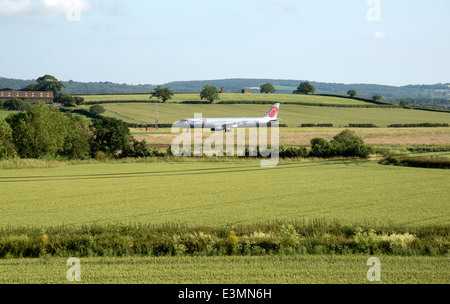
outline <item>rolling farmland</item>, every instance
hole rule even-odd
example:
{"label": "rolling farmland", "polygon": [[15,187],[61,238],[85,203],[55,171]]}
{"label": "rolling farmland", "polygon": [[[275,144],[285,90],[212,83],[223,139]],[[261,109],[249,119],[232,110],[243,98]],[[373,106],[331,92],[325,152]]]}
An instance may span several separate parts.
{"label": "rolling farmland", "polygon": [[[369,105],[365,102],[348,98],[340,98],[328,96],[297,95],[295,94],[249,94],[227,93],[225,94],[220,94],[220,101],[227,102],[231,101],[256,102],[283,102],[287,103],[294,102],[317,104],[346,105]],[[150,101],[150,93],[148,94],[112,95],[79,95],[84,98],[86,102],[99,102],[124,101],[122,100],[131,101]],[[173,98],[167,101],[169,103],[177,103],[195,101],[201,101],[199,93],[183,93],[181,94],[174,94]],[[155,101],[156,97],[151,100]]]}
{"label": "rolling farmland", "polygon": [[222,226],[254,224],[278,221],[293,222],[320,218],[328,220],[338,220],[344,223],[359,223],[368,222],[380,224],[388,223],[415,226],[450,223],[449,187],[450,178],[446,170],[390,167],[368,162],[317,161],[285,162],[272,169],[262,169],[258,161],[205,162],[168,162],[100,163],[40,169],[0,170],[0,197],[7,198],[0,206],[0,220],[2,227],[78,225],[120,223],[146,223],[150,224],[181,223],[191,226]]}
{"label": "rolling farmland", "polygon": [[[372,123],[379,127],[385,127],[388,125],[396,123],[422,123],[426,122],[441,123],[450,123],[450,114],[448,113],[421,111],[392,108],[347,108],[325,107],[290,105],[281,105],[279,114],[279,118],[283,119],[281,123],[287,124],[290,127],[297,127],[304,123],[331,123],[336,127],[344,127],[351,123]],[[261,117],[265,115],[270,108],[270,105],[250,105],[246,104],[230,105],[215,104],[211,105],[196,104],[196,105],[166,103],[158,105],[159,122],[171,124],[181,119],[189,117],[194,117],[194,113],[202,113],[202,117]],[[153,124],[155,120],[155,104],[129,103],[122,104],[106,104],[102,106],[106,109],[104,116],[119,118],[129,123],[146,124]]]}
{"label": "rolling farmland", "polygon": [[[60,235],[50,234],[50,241],[62,246],[65,236],[73,242],[79,237],[95,247],[104,240],[113,246],[143,241],[126,234],[94,234],[84,239],[72,230],[87,227],[100,231],[109,227],[168,227],[180,225],[196,231],[246,230],[250,227],[269,227],[282,224],[295,225],[311,221],[336,222],[354,227],[392,227],[401,229],[399,238],[409,238],[408,232],[423,229],[425,235],[399,254],[395,251],[383,257],[383,283],[449,283],[448,260],[445,254],[448,243],[447,231],[450,224],[449,177],[447,170],[384,166],[372,161],[299,159],[281,161],[275,168],[261,168],[259,160],[231,158],[192,158],[184,159],[165,158],[105,161],[11,160],[0,163],[0,198],[0,249],[35,242],[45,247],[49,240],[44,231],[63,229]],[[366,261],[369,254],[354,253],[342,244],[337,255],[328,246],[325,254],[321,246],[302,249],[303,236],[297,240],[296,251],[290,253],[264,252],[257,246],[247,253],[256,256],[158,256],[116,256],[106,251],[101,258],[91,252],[83,255],[83,283],[267,283],[366,283]],[[401,151],[412,145],[437,145],[438,151],[420,155],[431,157],[448,157],[445,146],[450,142],[449,128],[385,128],[391,123],[450,123],[449,114],[396,108],[346,108],[296,105],[282,105],[280,116],[290,127],[280,129],[280,143],[290,145],[308,145],[311,138],[320,137],[330,140],[350,123],[372,123],[382,128],[353,128],[366,143],[391,146]],[[54,274],[66,269],[63,249],[60,257],[41,254],[41,258],[13,258],[9,252],[0,263],[1,281],[13,283],[66,283],[65,279]],[[271,105],[226,105],[180,104],[181,99],[158,105],[160,123],[171,123],[199,112],[205,117],[263,116]],[[150,124],[154,123],[155,105],[144,103],[112,103],[103,105],[106,110],[105,116],[117,117],[129,123]],[[175,135],[146,133],[134,135],[152,144],[170,144]],[[340,240],[350,244],[357,235],[350,238],[325,233],[308,241]],[[296,128],[302,123],[332,123],[335,128]],[[257,265],[256,269],[248,272],[248,265]],[[199,251],[198,255],[209,255],[208,251]],[[382,243],[383,234],[379,232],[378,241]],[[427,231],[437,231],[431,236],[426,236]],[[241,241],[252,236],[240,236]],[[176,236],[169,234],[172,241]]]}
{"label": "rolling farmland", "polygon": [[[366,263],[368,256],[361,255],[351,256],[332,256],[313,255],[309,256],[257,257],[180,257],[138,258],[133,257],[113,258],[81,258],[82,268],[81,283],[86,284],[367,284],[366,273],[368,269]],[[444,257],[428,257],[424,258],[381,256],[383,270],[380,284],[445,284],[449,282],[448,259]],[[0,263],[0,267],[4,280],[16,284],[62,284],[69,283],[64,277],[67,270],[66,259],[60,258],[55,258],[50,260],[40,259],[18,260],[7,260]]]}

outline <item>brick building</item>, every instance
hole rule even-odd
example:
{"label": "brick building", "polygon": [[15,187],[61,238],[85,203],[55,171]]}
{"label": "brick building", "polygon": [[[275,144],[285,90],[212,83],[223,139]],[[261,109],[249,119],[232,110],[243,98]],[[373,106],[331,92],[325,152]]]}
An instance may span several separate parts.
{"label": "brick building", "polygon": [[0,90],[0,101],[4,101],[9,100],[16,98],[25,99],[31,102],[43,101],[44,102],[49,103],[53,103],[53,92],[49,92],[29,91],[24,91],[4,90]]}

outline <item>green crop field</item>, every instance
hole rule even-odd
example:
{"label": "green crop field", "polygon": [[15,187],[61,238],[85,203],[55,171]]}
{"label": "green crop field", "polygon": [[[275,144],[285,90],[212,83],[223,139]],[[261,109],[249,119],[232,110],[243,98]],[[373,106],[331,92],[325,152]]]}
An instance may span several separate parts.
{"label": "green crop field", "polygon": [[[331,123],[336,127],[344,127],[351,123],[371,123],[381,127],[396,123],[422,123],[426,122],[439,123],[450,123],[450,113],[433,112],[392,108],[346,108],[305,106],[296,105],[281,105],[278,117],[282,119],[282,123],[286,124],[291,127],[297,127],[304,123]],[[215,104],[211,105],[195,104],[197,105],[179,104],[158,104],[158,110],[159,122],[171,124],[183,118],[194,117],[194,113],[201,113],[203,118],[214,117],[263,117],[268,111],[271,105],[250,105],[246,104],[228,105]],[[129,123],[148,124],[154,123],[155,119],[155,104],[129,103],[123,103],[121,104],[107,104],[103,105],[106,111],[103,115],[119,118]]]}
{"label": "green crop field", "polygon": [[[61,249],[53,256],[45,251],[39,253],[40,258],[15,258],[14,250],[25,250],[20,246],[46,246],[46,231],[62,228],[61,234],[49,234],[52,245],[77,240],[78,234],[71,229],[90,227],[107,230],[109,225],[169,227],[173,225],[195,229],[239,230],[249,226],[264,227],[276,224],[295,224],[318,220],[329,223],[336,222],[355,227],[400,227],[399,237],[406,238],[411,230],[436,231],[419,238],[400,253],[378,256],[382,263],[382,283],[449,283],[448,260],[448,228],[450,224],[449,177],[447,170],[389,166],[370,161],[332,160],[287,160],[272,168],[261,168],[259,160],[221,159],[168,159],[102,161],[10,160],[0,162],[0,251],[7,252],[0,260],[0,283],[66,283],[66,251]],[[258,247],[251,252],[256,256],[242,256],[126,256],[116,257],[112,254],[82,254],[82,283],[264,283],[268,284],[329,283],[366,283],[367,259],[370,255],[345,249],[342,255],[328,254],[334,250],[321,251],[321,247],[308,247],[313,253],[301,251],[302,244],[295,251],[285,254],[280,250],[258,256]],[[381,127],[396,123],[450,123],[449,113],[430,112],[389,108],[347,108],[289,105],[282,105],[279,116],[288,126],[297,127],[303,123],[333,123],[335,128],[282,128],[280,142],[290,144],[307,144],[312,137],[332,138],[349,123],[372,123]],[[160,123],[170,123],[202,112],[204,117],[256,117],[265,115],[271,105],[200,105],[177,104],[172,103],[158,104]],[[354,129],[366,142],[390,145],[402,145],[427,144],[448,145],[449,128]],[[154,122],[155,105],[142,103],[104,104],[107,116],[117,117],[129,123],[150,124]],[[95,237],[97,242],[120,246],[131,240],[131,236],[106,233]],[[145,135],[153,143],[170,143],[174,134]],[[324,234],[309,242],[331,239],[341,240],[342,236]],[[423,155],[446,157],[445,149]],[[378,232],[377,242],[382,242],[382,232]],[[0,117],[5,116],[11,112],[0,111]],[[206,251],[199,251],[198,255],[207,255]]]}
{"label": "green crop field", "polygon": [[[81,281],[71,284],[365,284],[370,283],[366,277],[369,267],[365,264],[369,256],[358,255],[354,256],[285,256],[263,257],[181,257],[137,258],[80,258],[81,272]],[[448,257],[402,257],[380,256],[381,268],[381,281],[374,284],[448,284],[450,280],[450,273],[448,269]],[[66,273],[70,267],[66,266],[67,259],[59,258],[49,259],[5,260],[0,262],[0,282],[16,284],[63,284],[70,283],[66,277]]]}
{"label": "green crop field", "polygon": [[[229,101],[258,102],[282,102],[286,103],[295,102],[317,104],[346,105],[372,105],[374,104],[348,98],[340,98],[328,96],[299,95],[297,94],[249,94],[228,93],[219,95],[221,101],[225,102]],[[114,95],[79,95],[84,98],[86,102],[100,102],[123,101],[150,101],[150,93],[148,94]],[[168,103],[179,103],[187,101],[201,101],[200,94],[198,93],[184,93],[180,94],[174,94],[172,99],[169,100]],[[156,98],[151,99],[156,101]]]}
{"label": "green crop field", "polygon": [[[15,169],[0,169],[0,222],[3,235],[0,239],[2,246],[20,246],[29,240],[28,233],[37,230],[45,242],[45,230],[51,227],[107,227],[112,224],[125,225],[153,225],[182,224],[196,229],[201,227],[234,228],[283,222],[292,223],[318,219],[367,226],[400,225],[404,227],[448,227],[450,222],[449,187],[450,177],[445,170],[385,166],[365,161],[286,161],[273,168],[261,168],[258,160],[234,161],[190,160],[166,161],[62,162],[30,161]],[[155,257],[148,256],[116,257],[81,257],[81,283],[148,283],[152,284],[183,283],[279,284],[318,283],[368,283],[366,276],[368,269],[366,262],[370,255],[353,254],[341,255],[278,254],[273,256]],[[382,283],[449,283],[448,258],[440,254],[435,257],[378,256],[382,264]],[[39,258],[0,259],[0,282],[28,284],[41,283],[61,284],[69,283],[66,278],[66,258],[43,255]],[[119,245],[127,236],[117,235],[106,242]],[[447,247],[448,237],[437,235],[433,239]],[[17,237],[8,237],[8,231],[16,231]],[[65,237],[51,235],[53,242]]]}
{"label": "green crop field", "polygon": [[320,218],[350,223],[396,224],[414,226],[450,223],[449,185],[450,176],[446,170],[384,166],[369,162],[318,161],[284,162],[273,168],[261,168],[259,160],[243,161],[210,162],[206,161],[110,163],[96,163],[73,166],[0,171],[0,198],[0,219],[1,227],[48,226],[123,223],[145,223],[150,224],[181,223],[191,226],[222,226],[254,224],[278,221],[302,221]]}

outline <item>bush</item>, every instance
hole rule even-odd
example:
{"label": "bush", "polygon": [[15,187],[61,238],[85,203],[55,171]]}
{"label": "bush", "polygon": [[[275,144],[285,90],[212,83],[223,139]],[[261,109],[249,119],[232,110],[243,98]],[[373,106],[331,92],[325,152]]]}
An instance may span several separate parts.
{"label": "bush", "polygon": [[383,164],[390,164],[400,166],[404,166],[424,168],[431,168],[450,169],[450,158],[437,158],[439,159],[433,158],[417,157],[397,156],[390,156],[380,162]]}
{"label": "bush", "polygon": [[91,126],[91,129],[93,133],[90,144],[91,154],[93,156],[99,151],[104,152],[109,157],[126,157],[131,148],[130,147],[131,135],[128,126],[121,120],[114,118],[106,117],[102,119],[94,119]]}
{"label": "bush", "polygon": [[13,99],[5,101],[3,104],[3,107],[8,110],[15,111],[25,111],[29,109],[30,107],[30,103],[25,101],[24,99],[14,98]]}
{"label": "bush", "polygon": [[10,126],[4,119],[0,119],[0,160],[3,159],[7,159],[13,157],[17,155],[14,144],[13,143],[12,130]]}
{"label": "bush", "polygon": [[449,127],[449,124],[445,123],[414,123],[416,124],[410,123],[412,124],[394,124],[388,125],[388,128],[405,128],[422,127]]}
{"label": "bush", "polygon": [[88,139],[90,136],[87,125],[77,118],[60,113],[58,110],[43,103],[36,103],[27,111],[8,116],[7,121],[12,128],[13,139],[18,155],[25,158],[33,158],[61,156],[65,156],[71,158],[87,157],[89,150]]}
{"label": "bush", "polygon": [[377,128],[377,126],[373,124],[369,123],[350,123],[349,126],[351,128]]}
{"label": "bush", "polygon": [[94,115],[99,115],[104,113],[105,111],[104,107],[100,105],[94,105],[90,107],[89,112]]}
{"label": "bush", "polygon": [[0,259],[9,257],[34,258],[46,256],[77,256],[81,257],[90,256],[175,256],[214,255],[218,256],[231,255],[267,255],[293,253],[310,254],[349,254],[353,253],[402,255],[414,253],[416,255],[447,255],[450,245],[447,237],[450,225],[440,225],[411,228],[401,226],[363,227],[342,225],[338,223],[322,223],[302,224],[281,223],[277,224],[259,224],[255,226],[240,226],[236,227],[239,232],[222,228],[204,227],[191,228],[180,226],[165,225],[161,226],[145,225],[113,225],[73,227],[25,228],[4,229],[0,231]]}
{"label": "bush", "polygon": [[304,123],[306,124],[301,124],[300,128],[301,127],[333,127],[333,124],[329,123],[321,123],[317,124],[309,123]]}
{"label": "bush", "polygon": [[354,133],[354,132],[347,129],[343,131],[339,134],[335,136],[331,143],[335,147],[335,151],[336,155],[340,156],[349,157],[354,157],[367,158],[373,151],[371,147],[364,144],[363,140]]}
{"label": "bush", "polygon": [[292,147],[281,147],[279,153],[279,157],[284,158],[297,158],[301,157],[304,158],[308,156],[308,153],[306,148],[304,147],[298,147],[300,148]]}
{"label": "bush", "polygon": [[324,139],[322,138],[313,138],[311,141],[311,149],[308,156],[312,157],[316,157],[325,158],[336,156],[335,150],[333,145]]}
{"label": "bush", "polygon": [[131,143],[127,150],[125,152],[124,156],[127,157],[142,158],[149,157],[153,155],[152,151],[148,148],[147,143],[145,140],[139,141],[135,139],[132,139]]}
{"label": "bush", "polygon": [[373,154],[373,149],[369,146],[364,144],[363,140],[357,136],[354,132],[347,129],[338,134],[330,143],[324,139],[320,138],[315,138],[311,140],[311,149],[308,156],[325,158],[338,156],[347,157],[352,157],[367,158],[372,152]]}
{"label": "bush", "polygon": [[94,155],[94,158],[97,160],[103,160],[107,159],[107,156],[105,152],[101,151],[96,151]]}
{"label": "bush", "polygon": [[78,105],[80,105],[84,104],[84,98],[80,97],[77,96],[77,97],[72,96],[66,93],[56,93],[54,97],[54,102],[57,103],[61,103],[66,107],[75,107]]}

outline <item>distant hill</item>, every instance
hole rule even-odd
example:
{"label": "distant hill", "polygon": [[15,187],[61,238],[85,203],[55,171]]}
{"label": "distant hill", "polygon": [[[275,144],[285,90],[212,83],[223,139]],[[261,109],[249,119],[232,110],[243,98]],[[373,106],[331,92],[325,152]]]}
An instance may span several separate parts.
{"label": "distant hill", "polygon": [[[152,90],[157,86],[148,84],[144,85],[136,85],[120,84],[109,82],[87,82],[87,83],[68,80],[70,81],[62,81],[67,87],[62,91],[71,94],[127,94],[148,93],[154,91]],[[12,79],[0,77],[0,89],[4,88],[8,88],[16,90],[21,89],[25,87],[30,84],[35,83],[35,80],[24,80]]]}
{"label": "distant hill", "polygon": [[[397,102],[401,99],[405,99],[408,103],[424,105],[445,106],[450,106],[450,84],[418,85],[396,86],[369,84],[354,84],[330,83],[309,81],[316,89],[316,93],[333,94],[339,94],[344,95],[350,90],[356,90],[357,96],[362,97],[370,98],[374,95],[380,95],[387,101]],[[211,85],[219,88],[224,87],[227,92],[239,92],[244,88],[253,88],[252,92],[257,93],[258,91],[254,89],[265,83],[272,83],[276,88],[278,93],[291,93],[303,80],[258,79],[251,79],[237,78],[235,79],[209,80],[195,81],[177,81],[164,84],[162,86],[169,87],[175,92],[200,92],[204,85]],[[125,94],[148,93],[152,92],[156,85],[149,84],[139,85],[120,84],[109,82],[78,82],[70,80],[65,82],[66,87],[63,91],[72,94]],[[33,80],[24,80],[12,79],[0,77],[0,88],[20,89],[35,81]]]}
{"label": "distant hill", "polygon": [[[393,86],[370,84],[355,84],[329,83],[309,81],[315,87],[316,93],[333,94],[340,94],[345,95],[349,90],[353,90],[357,91],[357,96],[362,97],[370,98],[375,95],[383,96],[385,100],[393,100],[409,98],[423,98],[430,99],[434,98],[445,99],[450,99],[450,84],[423,85]],[[258,87],[265,83],[270,83],[276,87],[278,93],[291,93],[299,84],[306,80],[288,80],[266,79],[225,79],[221,80],[189,81],[178,81],[164,84],[175,91],[186,92],[199,92],[203,86],[207,84],[215,86],[218,88],[225,87],[226,92],[239,92],[244,88],[251,88]]]}

